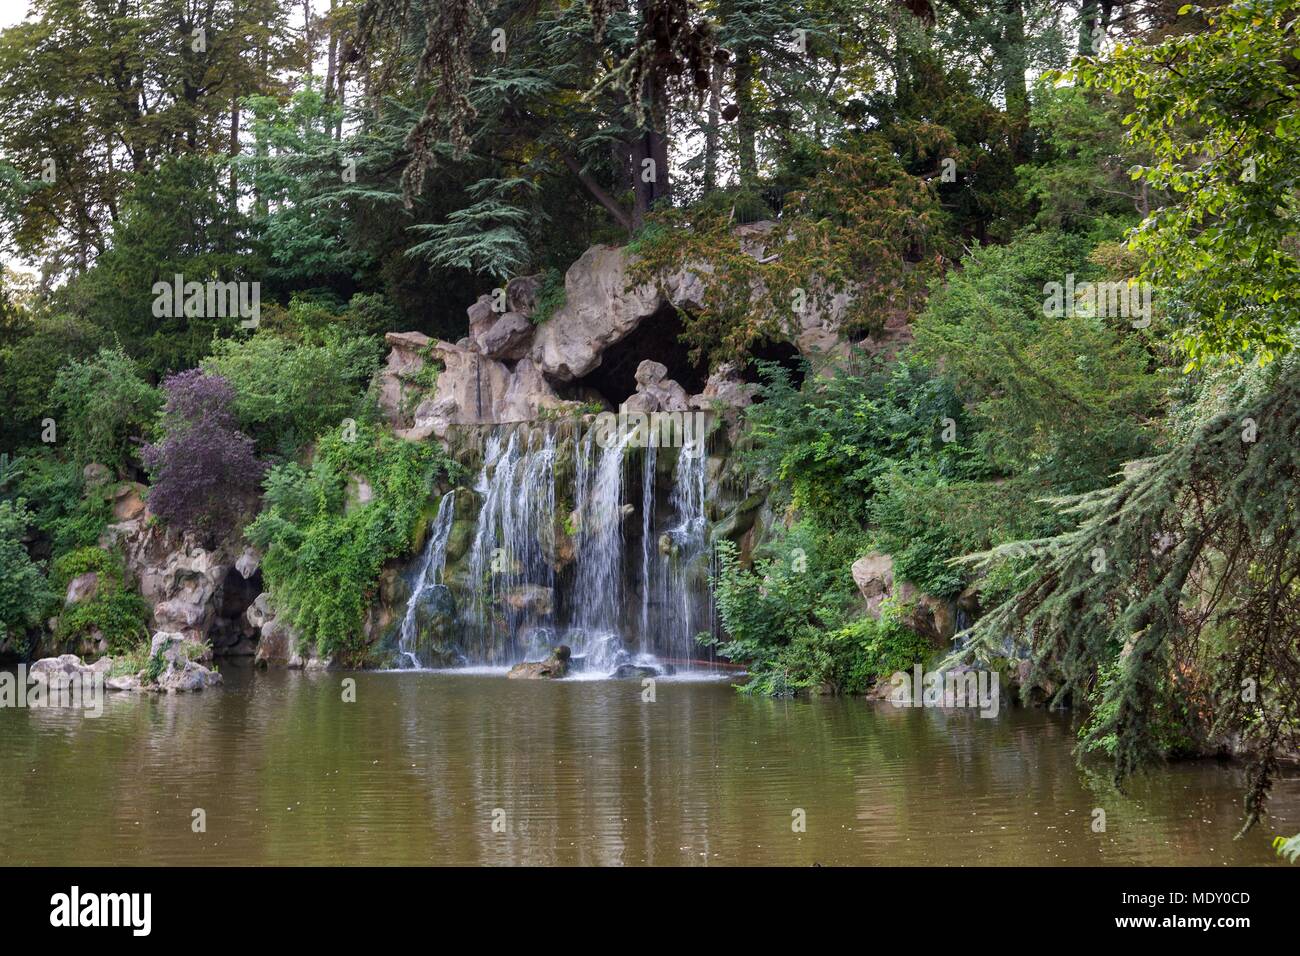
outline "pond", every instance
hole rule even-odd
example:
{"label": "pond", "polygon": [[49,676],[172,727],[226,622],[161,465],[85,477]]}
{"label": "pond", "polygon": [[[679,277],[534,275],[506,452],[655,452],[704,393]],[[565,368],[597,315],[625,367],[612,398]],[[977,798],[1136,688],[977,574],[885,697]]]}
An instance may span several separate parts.
{"label": "pond", "polygon": [[[1173,764],[1143,776],[1119,794],[1102,768],[1080,770],[1071,753],[1074,731],[1068,716],[1009,706],[991,720],[965,710],[907,709],[859,699],[772,700],[739,695],[724,679],[659,679],[649,702],[639,681],[569,680],[558,682],[506,680],[501,672],[263,672],[228,663],[225,686],[186,697],[111,695],[97,720],[69,711],[0,709],[0,860],[7,864],[574,864],[732,865],[1273,864],[1270,837],[1300,831],[1300,780],[1280,781],[1269,822],[1237,841],[1244,777],[1239,767],[1211,762]],[[345,679],[355,680],[355,702],[345,702]]]}

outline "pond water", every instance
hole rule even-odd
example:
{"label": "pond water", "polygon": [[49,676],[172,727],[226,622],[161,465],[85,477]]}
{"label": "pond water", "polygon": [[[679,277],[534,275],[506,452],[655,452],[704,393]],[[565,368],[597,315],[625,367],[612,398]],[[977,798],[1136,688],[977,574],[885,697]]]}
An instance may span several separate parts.
{"label": "pond water", "polygon": [[[227,664],[225,687],[186,697],[110,695],[98,720],[70,711],[0,709],[0,864],[787,864],[1071,864],[1274,864],[1270,836],[1300,832],[1300,779],[1279,782],[1269,822],[1237,841],[1243,784],[1240,768],[1211,762],[1176,764],[1145,775],[1119,794],[1102,768],[1081,771],[1071,755],[1074,730],[1068,717],[1008,706],[993,720],[965,711],[907,709],[856,699],[774,700],[741,696],[723,680],[659,680],[648,703],[637,680],[508,681],[499,673],[393,672],[338,673],[262,672]],[[355,702],[343,702],[343,679],[355,679]],[[1093,832],[1096,809],[1105,810],[1105,832]],[[195,809],[203,810],[205,832],[195,832]]]}

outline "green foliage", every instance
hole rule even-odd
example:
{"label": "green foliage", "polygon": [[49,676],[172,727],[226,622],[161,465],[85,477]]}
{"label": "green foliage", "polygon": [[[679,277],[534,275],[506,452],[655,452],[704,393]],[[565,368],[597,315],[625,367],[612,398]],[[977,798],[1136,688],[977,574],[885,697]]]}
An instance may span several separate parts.
{"label": "green foliage", "polygon": [[1075,73],[1083,85],[1133,97],[1133,111],[1124,119],[1133,146],[1151,154],[1151,161],[1133,168],[1132,176],[1172,195],[1174,201],[1156,209],[1131,236],[1132,246],[1144,257],[1143,276],[1169,296],[1168,316],[1194,364],[1217,355],[1275,357],[1295,348],[1295,330],[1300,320],[1300,257],[1296,256],[1295,238],[1300,206],[1295,187],[1295,171],[1300,161],[1300,113],[1297,109],[1296,51],[1298,43],[1295,3],[1284,0],[1239,0],[1204,10],[1208,31],[1175,35],[1158,44],[1123,46],[1106,60],[1082,62]]}
{"label": "green foliage", "polygon": [[[321,436],[310,470],[292,462],[272,469],[265,482],[265,508],[245,533],[264,552],[263,571],[276,608],[322,656],[334,656],[346,663],[360,663],[367,643],[361,629],[385,561],[409,552],[434,480],[457,470],[438,445],[405,442],[362,425],[353,442],[346,441],[338,428]],[[348,484],[363,477],[375,494],[369,503],[348,503]]]}
{"label": "green foliage", "polygon": [[535,325],[540,325],[549,319],[554,313],[565,305],[567,299],[564,274],[560,269],[553,268],[546,271],[537,296],[535,307],[530,317],[531,322]]}
{"label": "green foliage", "polygon": [[1288,838],[1279,836],[1274,839],[1273,846],[1279,856],[1284,858],[1293,863],[1300,862],[1300,834]]}
{"label": "green foliage", "polygon": [[1027,232],[1005,247],[979,247],[963,260],[963,268],[935,293],[915,326],[918,354],[944,366],[973,414],[977,433],[973,440],[987,460],[1005,473],[1034,475],[1053,488],[1079,492],[1104,485],[1124,461],[1144,456],[1152,447],[1147,421],[1157,412],[1164,382],[1144,344],[1125,319],[1088,316],[1081,310],[1057,318],[1047,315],[1048,283],[1064,285],[1071,274],[1078,283],[1103,279],[1104,274],[1089,262],[1090,245],[1085,239],[1064,234]]}
{"label": "green foliage", "polygon": [[49,396],[59,410],[58,425],[66,438],[72,459],[79,465],[100,462],[119,472],[124,472],[138,456],[134,447],[147,438],[162,401],[161,392],[143,380],[135,362],[120,348],[100,349],[95,358],[67,363],[57,374]]}
{"label": "green foliage", "polygon": [[68,553],[54,562],[54,579],[60,591],[64,591],[70,581],[80,575],[92,572],[96,574],[94,596],[62,609],[55,630],[56,639],[66,644],[97,634],[107,640],[109,655],[131,649],[148,636],[146,627],[150,608],[128,580],[122,555],[96,547],[86,547]]}
{"label": "green foliage", "polygon": [[50,316],[19,311],[0,322],[0,393],[4,394],[6,402],[5,414],[0,417],[0,445],[11,450],[40,443],[43,419],[54,416],[55,410],[50,400],[50,391],[59,369],[71,360],[90,360],[107,341],[105,333],[91,322],[65,314]]}
{"label": "green foliage", "polygon": [[825,533],[806,524],[800,524],[766,542],[752,569],[743,566],[734,543],[718,543],[719,566],[714,580],[718,608],[728,637],[717,644],[721,655],[748,667],[751,677],[744,690],[779,696],[825,686],[842,693],[862,693],[895,662],[920,652],[921,641],[887,615],[879,622],[853,620],[861,601],[848,568],[865,544],[860,533],[843,532]]}
{"label": "green foliage", "polygon": [[0,649],[19,650],[28,630],[39,625],[52,593],[40,568],[30,557],[23,543],[27,528],[33,518],[22,500],[0,502]]}
{"label": "green foliage", "polygon": [[876,480],[897,462],[918,459],[929,460],[938,471],[953,478],[978,473],[980,466],[967,441],[944,442],[945,420],[951,420],[961,436],[967,419],[950,381],[920,361],[905,359],[890,366],[859,357],[852,367],[842,367],[798,390],[789,372],[771,363],[760,363],[763,380],[758,403],[745,410],[755,448],[747,455],[748,465],[780,491],[788,487],[791,502],[813,521],[828,527],[847,524],[860,525],[867,519]]}
{"label": "green foliage", "polygon": [[59,458],[47,447],[26,456],[23,461],[23,470],[15,484],[14,494],[27,499],[31,515],[31,529],[37,538],[47,542],[54,558],[74,549],[94,545],[112,516],[110,500],[103,494],[85,494],[82,469],[72,462]]}
{"label": "green foliage", "polygon": [[319,342],[290,340],[267,332],[261,332],[249,338],[218,341],[202,366],[207,372],[225,377],[235,389],[235,410],[242,431],[256,439],[260,449],[291,456],[298,447],[348,417],[361,417],[360,398],[380,361],[380,343],[371,337],[343,338],[336,333],[321,334]]}

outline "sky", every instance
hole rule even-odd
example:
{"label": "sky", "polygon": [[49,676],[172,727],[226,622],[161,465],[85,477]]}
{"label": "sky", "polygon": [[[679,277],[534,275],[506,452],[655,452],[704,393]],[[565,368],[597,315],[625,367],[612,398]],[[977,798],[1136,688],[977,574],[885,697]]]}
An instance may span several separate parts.
{"label": "sky", "polygon": [[26,14],[29,4],[28,0],[0,0],[0,28],[11,26],[21,21]]}

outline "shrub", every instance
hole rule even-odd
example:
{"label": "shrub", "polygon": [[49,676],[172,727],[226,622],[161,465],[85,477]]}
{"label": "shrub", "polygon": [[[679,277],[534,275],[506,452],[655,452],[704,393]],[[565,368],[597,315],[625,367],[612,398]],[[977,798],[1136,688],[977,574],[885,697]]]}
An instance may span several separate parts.
{"label": "shrub", "polygon": [[[310,471],[293,462],[273,468],[266,478],[265,508],[245,533],[263,552],[263,570],[276,606],[305,639],[314,643],[319,654],[358,664],[366,652],[362,626],[385,561],[409,551],[435,476],[457,469],[438,445],[405,442],[362,425],[353,441],[345,441],[338,429],[321,437]],[[375,492],[371,502],[348,507],[346,489],[353,475],[363,477]]]}
{"label": "shrub", "polygon": [[161,401],[158,390],[145,382],[133,360],[120,348],[102,349],[92,358],[83,361],[73,360],[58,372],[49,396],[59,411],[59,427],[66,437],[71,457],[79,465],[100,462],[120,472],[125,470],[134,456],[132,445],[148,434]]}
{"label": "shrub", "polygon": [[380,343],[372,337],[347,338],[331,333],[319,342],[296,342],[262,331],[248,339],[219,341],[214,347],[213,355],[203,361],[203,370],[228,381],[234,389],[234,409],[243,430],[255,438],[260,449],[291,456],[297,448],[327,428],[338,425],[343,418],[358,416],[358,403],[379,363]]}
{"label": "shrub", "polygon": [[234,410],[235,391],[225,378],[194,369],[170,377],[163,383],[168,397],[162,416],[163,441],[145,447],[144,459],[154,478],[148,499],[153,514],[182,529],[211,529],[233,524],[255,497],[265,468],[254,455],[253,440],[238,430]]}
{"label": "shrub", "polygon": [[23,538],[32,519],[23,499],[15,501],[0,501],[0,648],[16,650],[15,644],[23,639],[28,630],[38,625],[50,600],[51,592],[45,577],[40,568],[30,557],[23,543]]}
{"label": "shrub", "polygon": [[71,552],[56,560],[54,566],[55,578],[61,594],[74,577],[90,572],[97,573],[97,584],[94,596],[64,609],[59,616],[55,636],[61,641],[68,642],[99,632],[107,641],[109,654],[116,654],[129,651],[147,637],[148,605],[128,581],[123,559],[119,554],[96,547],[86,547]]}

